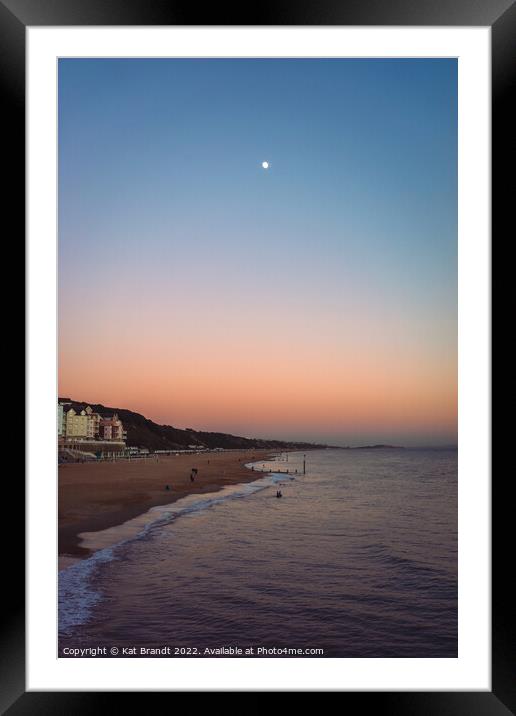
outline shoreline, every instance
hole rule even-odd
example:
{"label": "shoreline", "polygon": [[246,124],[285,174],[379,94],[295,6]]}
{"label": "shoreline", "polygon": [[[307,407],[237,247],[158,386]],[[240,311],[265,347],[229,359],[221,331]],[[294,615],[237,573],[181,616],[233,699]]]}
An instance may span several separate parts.
{"label": "shoreline", "polygon": [[[81,545],[81,534],[98,532],[119,526],[146,513],[153,507],[171,504],[184,497],[220,491],[224,486],[251,482],[257,479],[256,471],[246,468],[246,464],[268,460],[288,450],[237,450],[218,453],[183,454],[138,460],[98,463],[76,463],[58,466],[58,554],[60,569],[92,555],[95,551]],[[190,477],[192,468],[197,468],[198,472],[192,483]]]}

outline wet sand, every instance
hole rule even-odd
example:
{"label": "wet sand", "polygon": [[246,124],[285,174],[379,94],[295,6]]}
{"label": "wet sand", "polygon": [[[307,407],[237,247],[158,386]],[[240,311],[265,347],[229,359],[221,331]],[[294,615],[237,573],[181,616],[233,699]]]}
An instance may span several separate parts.
{"label": "wet sand", "polygon": [[[184,454],[107,462],[59,465],[58,532],[58,550],[61,557],[68,555],[75,558],[87,557],[91,552],[81,546],[80,533],[95,532],[119,525],[145,512],[154,506],[171,503],[188,495],[216,491],[226,485],[253,481],[259,477],[256,473],[245,467],[245,463],[262,461],[278,453],[270,450],[251,450],[200,454]],[[198,471],[193,484],[190,479],[191,469],[196,467]],[[167,483],[171,489],[165,490]]]}

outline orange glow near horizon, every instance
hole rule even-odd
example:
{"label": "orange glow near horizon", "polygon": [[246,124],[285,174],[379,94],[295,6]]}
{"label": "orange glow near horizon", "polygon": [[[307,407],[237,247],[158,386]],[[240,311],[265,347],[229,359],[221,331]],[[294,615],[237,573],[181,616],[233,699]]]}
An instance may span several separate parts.
{"label": "orange glow near horizon", "polygon": [[440,356],[436,347],[432,352],[394,341],[386,347],[381,336],[350,345],[319,332],[304,344],[288,331],[264,333],[265,339],[251,331],[193,329],[180,332],[181,341],[176,341],[177,330],[165,333],[148,325],[140,332],[140,341],[116,331],[102,339],[102,349],[92,357],[82,338],[75,351],[68,346],[61,351],[59,390],[61,396],[135,410],[158,422],[179,427],[290,439],[295,434],[342,435],[341,442],[346,444],[346,435],[357,432],[372,436],[432,433],[436,426],[453,440],[457,417],[456,373],[448,356]]}

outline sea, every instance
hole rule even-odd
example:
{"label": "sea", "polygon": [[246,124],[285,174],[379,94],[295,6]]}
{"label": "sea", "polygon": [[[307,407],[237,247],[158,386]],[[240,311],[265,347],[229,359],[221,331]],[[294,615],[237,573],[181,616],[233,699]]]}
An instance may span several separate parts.
{"label": "sea", "polygon": [[89,537],[98,549],[91,557],[59,571],[59,619],[58,656],[66,657],[97,646],[116,647],[116,656],[182,657],[247,656],[262,657],[436,658],[457,657],[457,449],[366,448],[362,449],[329,449],[277,455],[273,460],[254,464],[256,480],[154,508],[134,521]]}

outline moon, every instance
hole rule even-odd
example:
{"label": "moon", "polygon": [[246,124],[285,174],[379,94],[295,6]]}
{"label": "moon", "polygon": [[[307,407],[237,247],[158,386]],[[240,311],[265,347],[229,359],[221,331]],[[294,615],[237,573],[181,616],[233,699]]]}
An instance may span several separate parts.
{"label": "moon", "polygon": [[268,169],[269,167],[269,162],[265,161],[263,161],[261,165],[263,169]]}

